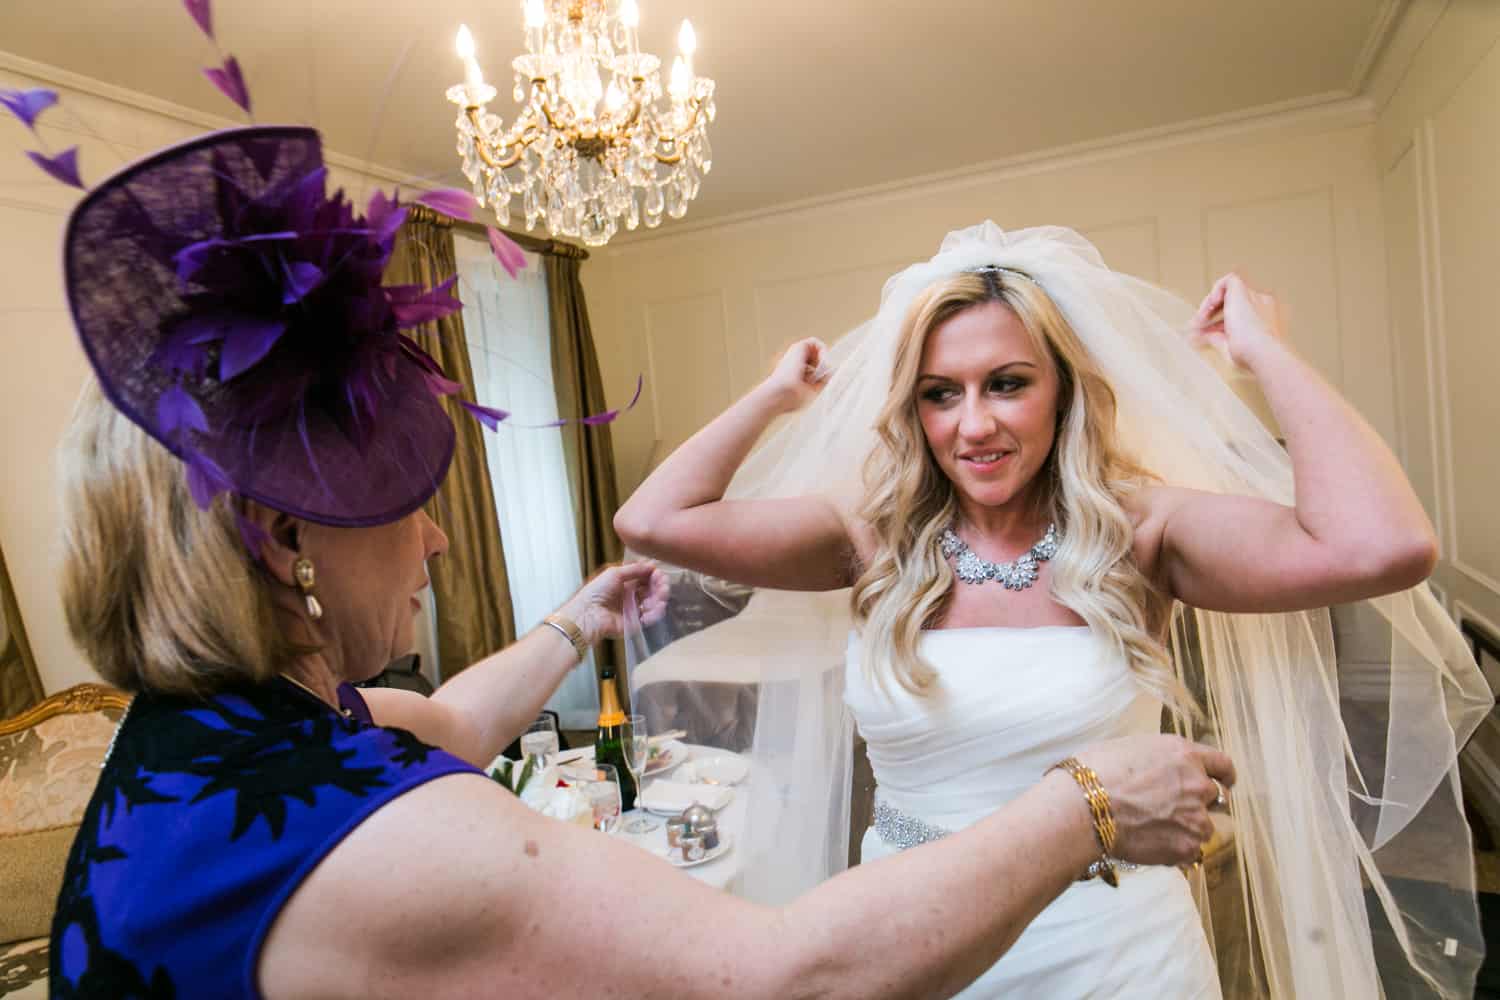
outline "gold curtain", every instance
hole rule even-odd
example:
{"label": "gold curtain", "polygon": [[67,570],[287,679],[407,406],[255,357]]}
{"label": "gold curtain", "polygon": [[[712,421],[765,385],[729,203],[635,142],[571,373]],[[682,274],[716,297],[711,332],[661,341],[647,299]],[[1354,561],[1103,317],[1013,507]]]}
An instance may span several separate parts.
{"label": "gold curtain", "polygon": [[[562,252],[555,248],[544,258],[552,342],[553,372],[559,415],[577,417],[608,409],[580,277],[580,262],[584,251]],[[563,426],[562,438],[574,510],[582,574],[587,579],[603,565],[620,560],[623,550],[611,524],[619,505],[610,426],[589,426],[575,422]],[[596,650],[596,664],[613,663],[621,672],[624,668],[623,650],[619,643],[611,643]]]}
{"label": "gold curtain", "polygon": [[43,688],[32,652],[25,633],[15,595],[2,553],[0,553],[0,718],[7,718],[18,714],[43,698]]}
{"label": "gold curtain", "polygon": [[[436,634],[441,672],[446,679],[517,638],[501,536],[485,453],[482,427],[449,398],[443,400],[456,429],[456,449],[446,481],[425,509],[450,540],[449,553],[432,561],[429,568],[437,614]],[[400,233],[385,275],[385,283],[435,286],[457,273],[451,222],[421,206],[412,206]],[[474,383],[460,312],[411,330],[412,338],[440,364],[450,379],[462,384],[473,399]]]}

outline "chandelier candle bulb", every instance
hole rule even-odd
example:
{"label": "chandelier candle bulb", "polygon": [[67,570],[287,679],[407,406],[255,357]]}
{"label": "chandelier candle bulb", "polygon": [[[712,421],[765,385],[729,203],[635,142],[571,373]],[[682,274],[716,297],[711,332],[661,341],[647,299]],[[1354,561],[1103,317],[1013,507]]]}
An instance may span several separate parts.
{"label": "chandelier candle bulb", "polygon": [[534,53],[540,53],[544,49],[543,36],[546,23],[546,9],[543,0],[526,0],[524,7],[524,21],[527,37],[528,49]]}
{"label": "chandelier candle bulb", "polygon": [[692,72],[692,59],[697,47],[696,35],[689,20],[685,19],[681,25],[678,36],[678,44],[689,79],[689,85]]}
{"label": "chandelier candle bulb", "polygon": [[472,93],[485,86],[481,69],[475,56],[475,45],[472,35],[466,25],[461,25],[456,38],[456,47],[458,54],[464,65],[465,73],[465,85]]}

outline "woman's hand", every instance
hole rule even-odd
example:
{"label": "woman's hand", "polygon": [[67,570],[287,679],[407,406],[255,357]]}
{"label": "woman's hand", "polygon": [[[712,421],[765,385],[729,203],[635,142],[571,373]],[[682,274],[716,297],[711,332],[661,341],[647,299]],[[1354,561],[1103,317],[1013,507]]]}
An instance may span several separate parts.
{"label": "woman's hand", "polygon": [[1094,745],[1078,755],[1078,760],[1094,770],[1108,797],[1117,832],[1114,855],[1123,860],[1147,865],[1182,865],[1201,860],[1201,849],[1215,831],[1208,809],[1216,804],[1221,786],[1225,792],[1235,783],[1234,765],[1228,756],[1218,750],[1171,735],[1154,734],[1128,737]]}
{"label": "woman's hand", "polygon": [[763,384],[788,412],[802,409],[822,391],[831,372],[826,366],[824,359],[828,349],[822,341],[816,338],[808,338],[795,343],[787,350]]}
{"label": "woman's hand", "polygon": [[649,560],[604,567],[558,610],[577,624],[587,644],[592,645],[604,639],[616,637],[623,633],[625,600],[639,600],[642,623],[648,624],[659,620],[664,612],[669,588],[666,575]]}
{"label": "woman's hand", "polygon": [[1279,304],[1272,294],[1253,288],[1237,273],[1231,272],[1218,280],[1200,305],[1192,324],[1195,341],[1223,347],[1236,366],[1253,370],[1255,355],[1267,346],[1282,342],[1284,337]]}

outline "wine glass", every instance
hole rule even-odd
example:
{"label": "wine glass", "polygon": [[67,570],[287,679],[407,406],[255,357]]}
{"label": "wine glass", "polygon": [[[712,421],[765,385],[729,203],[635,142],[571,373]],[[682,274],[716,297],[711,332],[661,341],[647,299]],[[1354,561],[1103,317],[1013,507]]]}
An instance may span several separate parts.
{"label": "wine glass", "polygon": [[636,815],[623,826],[623,831],[630,834],[649,833],[659,828],[659,822],[646,816],[640,804],[640,797],[642,790],[642,778],[649,756],[649,744],[647,722],[643,715],[629,715],[623,729],[623,747],[626,764],[636,784]]}
{"label": "wine glass", "polygon": [[559,751],[560,744],[555,720],[552,716],[544,714],[531,724],[521,738],[520,745],[523,758],[535,756],[539,758],[538,768],[545,768],[554,760]]}
{"label": "wine glass", "polygon": [[595,829],[609,834],[619,826],[622,801],[618,773],[613,765],[597,764],[591,769],[588,780],[582,783],[582,791],[592,807]]}

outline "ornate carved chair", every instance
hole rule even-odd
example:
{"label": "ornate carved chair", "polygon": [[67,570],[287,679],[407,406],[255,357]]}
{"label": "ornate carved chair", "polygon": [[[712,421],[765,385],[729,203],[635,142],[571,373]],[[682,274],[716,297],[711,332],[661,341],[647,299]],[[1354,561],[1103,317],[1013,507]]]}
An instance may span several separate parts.
{"label": "ornate carved chair", "polygon": [[97,684],[80,684],[51,696],[18,716],[0,721],[0,901],[0,997],[46,997],[50,926],[67,856],[115,728],[130,698],[125,693]]}

